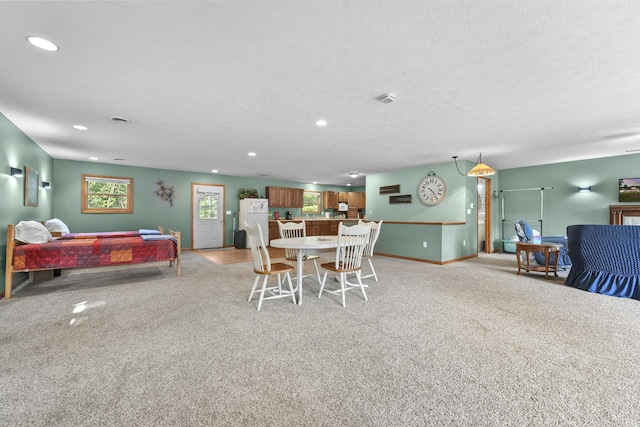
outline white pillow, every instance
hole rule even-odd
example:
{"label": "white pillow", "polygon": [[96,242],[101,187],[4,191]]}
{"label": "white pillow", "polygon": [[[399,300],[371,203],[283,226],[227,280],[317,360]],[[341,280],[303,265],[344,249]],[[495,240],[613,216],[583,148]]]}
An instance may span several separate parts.
{"label": "white pillow", "polygon": [[62,235],[69,234],[70,232],[69,228],[67,227],[65,223],[60,220],[56,218],[52,218],[54,219],[47,220],[45,223],[45,227],[51,232],[61,232]]}
{"label": "white pillow", "polygon": [[38,222],[34,221],[20,221],[15,228],[15,239],[24,243],[31,244],[39,244],[46,243],[53,240],[52,236],[45,226]]}

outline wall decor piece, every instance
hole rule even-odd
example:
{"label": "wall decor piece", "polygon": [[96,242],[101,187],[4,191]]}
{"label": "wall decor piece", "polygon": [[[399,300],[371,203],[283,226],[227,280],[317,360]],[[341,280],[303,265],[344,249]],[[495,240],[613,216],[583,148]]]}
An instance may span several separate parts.
{"label": "wall decor piece", "polygon": [[384,194],[399,193],[400,191],[400,185],[390,185],[388,186],[382,186],[379,188],[380,192],[380,194]]}
{"label": "wall decor piece", "polygon": [[389,196],[389,203],[391,204],[412,203],[412,195],[408,194],[406,195]]}
{"label": "wall decor piece", "polygon": [[160,198],[161,200],[169,202],[169,207],[173,207],[173,199],[175,195],[175,191],[174,186],[166,186],[163,179],[159,179],[156,181],[157,189],[153,191],[153,194]]}
{"label": "wall decor piece", "polygon": [[619,202],[640,202],[640,178],[623,178],[619,180],[618,186],[619,188]]}
{"label": "wall decor piece", "polygon": [[418,184],[418,195],[420,200],[425,204],[431,206],[436,205],[442,201],[446,195],[446,185],[444,180],[432,171]]}
{"label": "wall decor piece", "polygon": [[24,202],[25,206],[31,206],[38,207],[38,197],[39,177],[39,173],[29,167],[25,167],[25,200]]}

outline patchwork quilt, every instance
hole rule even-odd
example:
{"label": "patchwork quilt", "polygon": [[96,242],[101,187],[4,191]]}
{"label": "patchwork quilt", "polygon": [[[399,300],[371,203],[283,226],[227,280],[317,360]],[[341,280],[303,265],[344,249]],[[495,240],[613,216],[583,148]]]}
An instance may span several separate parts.
{"label": "patchwork quilt", "polygon": [[77,268],[116,265],[121,264],[134,264],[169,260],[174,261],[177,255],[177,245],[175,239],[170,238],[153,240],[145,240],[136,232],[126,232],[136,234],[136,237],[86,237],[55,240],[44,244],[28,244],[16,246],[14,251],[13,271],[19,271],[41,269]]}

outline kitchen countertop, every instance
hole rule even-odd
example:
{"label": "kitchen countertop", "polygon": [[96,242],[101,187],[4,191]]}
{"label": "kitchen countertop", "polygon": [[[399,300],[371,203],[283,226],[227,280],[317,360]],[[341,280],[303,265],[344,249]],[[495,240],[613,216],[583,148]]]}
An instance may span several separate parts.
{"label": "kitchen countertop", "polygon": [[[278,220],[282,222],[292,221],[297,222],[302,220],[309,221],[358,221],[358,219],[356,218],[346,218],[342,219],[334,218],[329,218],[319,217],[315,218],[307,217],[294,217],[293,219],[289,220],[281,218]],[[276,220],[272,218],[271,217],[269,221],[275,222]]]}

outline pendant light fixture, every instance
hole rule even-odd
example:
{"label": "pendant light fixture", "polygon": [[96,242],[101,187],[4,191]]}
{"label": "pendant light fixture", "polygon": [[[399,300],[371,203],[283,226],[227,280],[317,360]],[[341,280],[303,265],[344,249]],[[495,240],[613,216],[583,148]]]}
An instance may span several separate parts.
{"label": "pendant light fixture", "polygon": [[[475,166],[466,174],[466,176],[477,177],[492,175],[496,173],[494,169],[487,165],[482,163],[481,152]],[[461,175],[465,175],[460,170],[457,164],[457,160],[458,156],[453,156],[454,161],[456,165],[457,170]]]}

